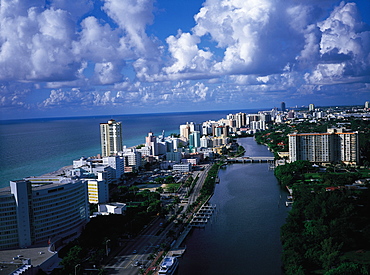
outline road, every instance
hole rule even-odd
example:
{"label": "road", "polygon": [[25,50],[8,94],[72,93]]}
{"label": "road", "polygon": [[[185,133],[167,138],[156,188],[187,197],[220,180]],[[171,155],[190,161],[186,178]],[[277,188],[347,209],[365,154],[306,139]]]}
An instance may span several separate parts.
{"label": "road", "polygon": [[204,170],[199,172],[198,173],[199,177],[197,182],[192,193],[189,197],[189,201],[188,205],[189,205],[193,204],[196,200],[200,193],[200,191],[206,178],[211,167],[211,165],[207,164],[209,165],[206,165]]}
{"label": "road", "polygon": [[[157,218],[150,224],[135,238],[128,242],[124,248],[106,264],[104,268],[109,274],[132,275],[139,274],[141,268],[146,268],[150,265],[152,261],[147,259],[149,255],[159,251],[161,248],[161,244],[166,243],[170,240],[168,237],[168,232],[173,231],[177,231],[176,225],[173,221],[165,227],[167,228],[162,228],[162,227],[166,220],[159,218]],[[205,170],[198,172],[199,177],[192,193],[189,197],[188,205],[190,205],[196,201],[207,175],[211,165],[207,165]]]}
{"label": "road", "polygon": [[[166,236],[164,235],[165,231],[161,227],[161,223],[163,223],[163,219],[156,219],[153,223],[148,226],[143,232],[131,241],[129,241],[125,248],[121,250],[118,254],[109,261],[104,268],[110,274],[125,274],[129,275],[134,274],[138,274],[140,267],[148,265],[151,261],[147,260],[148,256],[159,248],[161,243],[165,240]],[[140,262],[140,266],[136,266],[136,262]],[[159,234],[157,233],[162,230],[164,231]]]}

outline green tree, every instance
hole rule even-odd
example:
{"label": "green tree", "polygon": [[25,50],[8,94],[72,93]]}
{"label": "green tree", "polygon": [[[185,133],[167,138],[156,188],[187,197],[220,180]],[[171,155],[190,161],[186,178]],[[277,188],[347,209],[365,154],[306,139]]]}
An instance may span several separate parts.
{"label": "green tree", "polygon": [[351,275],[368,275],[369,273],[368,268],[365,266],[351,262],[347,262],[341,264],[336,268],[330,270],[325,273],[325,275],[344,275],[342,274]]}
{"label": "green tree", "polygon": [[61,264],[63,267],[63,274],[74,274],[76,266],[81,264],[82,260],[82,249],[80,246],[76,245],[69,250],[69,251],[66,256],[62,259]]}
{"label": "green tree", "polygon": [[340,251],[342,247],[342,244],[335,243],[331,237],[326,239],[321,242],[321,252],[320,259],[322,263],[322,268],[326,270],[330,270],[333,267],[338,264],[339,261]]}

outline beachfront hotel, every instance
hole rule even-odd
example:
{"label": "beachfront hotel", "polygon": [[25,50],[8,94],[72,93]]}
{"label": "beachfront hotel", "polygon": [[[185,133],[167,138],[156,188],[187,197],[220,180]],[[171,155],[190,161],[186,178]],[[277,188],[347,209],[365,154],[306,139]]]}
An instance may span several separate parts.
{"label": "beachfront hotel", "polygon": [[73,180],[69,178],[59,177],[31,177],[25,179],[10,182],[10,187],[0,189],[0,249],[21,248],[27,247],[38,244],[43,245],[60,244],[65,243],[79,235],[85,225],[89,220],[89,211],[87,189],[87,184],[79,180]]}
{"label": "beachfront hotel", "polygon": [[359,149],[358,132],[345,132],[344,129],[334,129],[328,129],[328,133],[297,133],[288,135],[289,139],[289,157],[291,162],[299,160],[306,160],[317,163],[335,163],[342,162],[346,164],[359,164]]}
{"label": "beachfront hotel", "polygon": [[103,157],[117,155],[118,152],[122,151],[123,147],[122,142],[122,127],[121,122],[116,122],[116,121],[112,119],[105,123],[100,123],[101,145],[102,155]]}

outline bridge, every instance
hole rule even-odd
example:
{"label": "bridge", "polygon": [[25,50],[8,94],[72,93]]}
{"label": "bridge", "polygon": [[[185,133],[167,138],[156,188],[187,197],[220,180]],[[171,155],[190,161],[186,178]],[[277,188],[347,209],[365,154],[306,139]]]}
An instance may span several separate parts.
{"label": "bridge", "polygon": [[228,158],[227,161],[229,163],[270,163],[274,162],[274,157],[238,157],[236,158]]}

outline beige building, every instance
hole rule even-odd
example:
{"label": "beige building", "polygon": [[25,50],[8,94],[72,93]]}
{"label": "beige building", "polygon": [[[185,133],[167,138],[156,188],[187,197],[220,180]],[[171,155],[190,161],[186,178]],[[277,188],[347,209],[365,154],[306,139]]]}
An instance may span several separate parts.
{"label": "beige building", "polygon": [[329,129],[327,133],[297,133],[288,135],[289,137],[289,158],[291,162],[299,160],[307,160],[312,162],[321,163],[343,162],[347,164],[359,164],[359,151],[358,132],[344,132],[343,129]]}
{"label": "beige building", "polygon": [[123,148],[122,143],[122,127],[121,122],[116,122],[114,119],[110,120],[106,123],[100,123],[101,145],[102,155],[103,157],[117,155],[118,152],[122,151]]}

